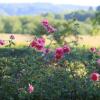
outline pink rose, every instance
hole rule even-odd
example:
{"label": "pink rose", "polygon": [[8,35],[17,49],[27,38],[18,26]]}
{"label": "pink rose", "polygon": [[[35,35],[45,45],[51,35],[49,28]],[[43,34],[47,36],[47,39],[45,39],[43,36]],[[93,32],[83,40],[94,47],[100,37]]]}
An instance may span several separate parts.
{"label": "pink rose", "polygon": [[42,21],[42,24],[44,28],[45,28],[48,33],[52,33],[56,32],[56,29],[52,26],[49,24],[48,19],[47,21],[46,19]]}
{"label": "pink rose", "polygon": [[44,45],[39,43],[37,43],[35,47],[37,49],[35,50],[43,51],[44,49]]}
{"label": "pink rose", "polygon": [[100,74],[99,74],[95,72],[90,75],[90,79],[94,81],[99,81]]}
{"label": "pink rose", "polygon": [[10,35],[10,39],[15,39],[15,36],[14,35]]}
{"label": "pink rose", "polygon": [[42,22],[43,25],[46,26],[49,24],[47,19],[44,19]]}
{"label": "pink rose", "polygon": [[96,48],[92,47],[91,49],[90,47],[90,51],[94,53],[96,52]]}
{"label": "pink rose", "polygon": [[0,40],[0,44],[2,47],[5,43],[5,41],[4,40]]}
{"label": "pink rose", "polygon": [[40,51],[43,51],[45,44],[45,39],[43,38],[39,38],[36,40],[36,44],[35,48]]}
{"label": "pink rose", "polygon": [[63,48],[60,47],[56,49],[56,54],[63,55]]}
{"label": "pink rose", "polygon": [[43,38],[38,38],[36,41],[39,43],[44,45],[45,43],[45,39]]}
{"label": "pink rose", "polygon": [[28,87],[28,92],[30,93],[34,92],[34,88],[30,83]]}
{"label": "pink rose", "polygon": [[33,40],[30,45],[32,47],[36,49],[36,50],[43,51],[44,49],[45,43],[45,39],[43,38],[36,38],[38,39]]}
{"label": "pink rose", "polygon": [[34,39],[30,44],[30,46],[34,48],[36,45],[36,41]]}
{"label": "pink rose", "polygon": [[57,48],[55,52],[55,59],[61,59],[63,56],[64,55],[63,48],[59,47],[61,48]]}

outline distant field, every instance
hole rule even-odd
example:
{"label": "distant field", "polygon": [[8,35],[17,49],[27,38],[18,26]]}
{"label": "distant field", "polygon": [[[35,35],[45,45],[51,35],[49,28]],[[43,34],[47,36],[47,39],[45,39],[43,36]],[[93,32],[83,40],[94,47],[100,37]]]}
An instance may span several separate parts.
{"label": "distant field", "polygon": [[[16,34],[14,34],[15,38],[15,40],[14,40],[17,46],[21,46],[26,45],[28,44],[31,39],[32,41],[33,36],[29,35]],[[10,35],[11,34],[0,34],[0,39],[8,40]]]}
{"label": "distant field", "polygon": [[[91,36],[87,35],[83,35],[79,37],[83,38],[79,40],[79,44],[81,45],[90,46],[96,47],[100,47],[100,36]],[[34,36],[30,35],[29,35],[15,34],[15,36],[16,40],[15,38],[16,45],[21,46],[22,45],[26,45],[30,43],[28,42],[32,40]],[[0,39],[8,40],[10,35],[11,34],[0,34]],[[66,37],[66,41],[67,39],[69,41],[74,39],[74,37],[72,36],[68,36],[70,37]],[[51,41],[47,40],[46,39],[47,43],[47,44]],[[47,37],[45,36],[44,36],[45,38]]]}

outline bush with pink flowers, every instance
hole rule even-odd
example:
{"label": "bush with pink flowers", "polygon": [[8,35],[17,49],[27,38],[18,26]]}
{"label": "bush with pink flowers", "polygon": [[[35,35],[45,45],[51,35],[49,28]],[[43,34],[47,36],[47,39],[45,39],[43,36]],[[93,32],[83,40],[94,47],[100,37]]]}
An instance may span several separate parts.
{"label": "bush with pink flowers", "polygon": [[[52,48],[52,43],[53,45],[52,38],[49,45],[46,45],[46,41],[42,36],[42,35],[35,36],[34,38],[27,47],[21,48],[19,49],[13,48],[13,45],[16,46],[14,40],[16,37],[13,35],[10,36],[8,41],[0,40],[0,97],[1,100],[95,100],[93,99],[98,100],[100,99],[100,55],[98,54],[99,50],[99,48],[91,47],[93,48],[88,49],[84,47],[82,48],[78,48],[78,39],[77,34],[74,34],[76,38],[76,42],[75,40],[72,46],[69,42],[69,44],[64,41],[61,41],[65,39],[64,38],[60,40],[60,44],[54,45],[56,46]],[[48,21],[49,20],[43,20],[41,23],[43,27],[51,37],[55,34],[57,35],[57,29],[52,26]],[[1,48],[3,46],[5,46],[5,48]]]}

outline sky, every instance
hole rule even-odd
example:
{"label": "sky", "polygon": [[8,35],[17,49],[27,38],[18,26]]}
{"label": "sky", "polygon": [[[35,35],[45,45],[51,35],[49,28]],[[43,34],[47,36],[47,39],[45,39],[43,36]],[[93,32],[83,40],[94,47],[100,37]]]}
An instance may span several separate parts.
{"label": "sky", "polygon": [[78,5],[91,6],[96,6],[100,5],[100,0],[0,0],[0,3],[32,3],[41,2],[46,3],[59,4],[67,4]]}

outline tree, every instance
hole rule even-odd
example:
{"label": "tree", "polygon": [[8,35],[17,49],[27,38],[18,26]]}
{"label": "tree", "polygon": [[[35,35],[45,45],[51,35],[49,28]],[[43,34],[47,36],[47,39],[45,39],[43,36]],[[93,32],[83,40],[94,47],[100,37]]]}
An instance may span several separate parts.
{"label": "tree", "polygon": [[22,25],[18,17],[13,17],[12,20],[13,24],[12,22],[13,25],[12,26],[12,33],[22,33]]}
{"label": "tree", "polygon": [[12,21],[10,17],[6,18],[4,20],[4,33],[12,33]]}
{"label": "tree", "polygon": [[2,18],[0,16],[0,33],[4,33],[4,24]]}
{"label": "tree", "polygon": [[96,24],[100,24],[100,7],[99,5],[96,9],[96,15],[95,13],[96,18],[95,22]]}

